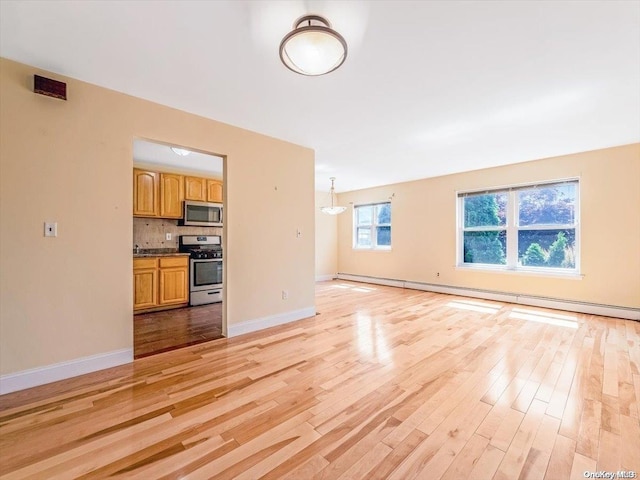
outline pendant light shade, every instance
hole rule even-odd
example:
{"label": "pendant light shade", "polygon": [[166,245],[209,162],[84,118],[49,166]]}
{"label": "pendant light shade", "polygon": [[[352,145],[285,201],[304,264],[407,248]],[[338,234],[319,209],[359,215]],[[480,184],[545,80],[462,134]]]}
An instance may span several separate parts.
{"label": "pendant light shade", "polygon": [[283,38],[279,48],[280,57],[285,66],[296,73],[309,76],[316,76],[326,74],[340,67],[347,57],[347,44],[343,37],[333,29],[328,21],[323,17],[316,15],[306,15],[297,20],[294,24],[294,29]]}
{"label": "pendant light shade", "polygon": [[331,190],[330,188],[331,206],[324,206],[320,208],[321,212],[331,215],[336,215],[341,213],[345,211],[347,207],[335,205],[335,192],[334,185],[335,177],[331,177]]}

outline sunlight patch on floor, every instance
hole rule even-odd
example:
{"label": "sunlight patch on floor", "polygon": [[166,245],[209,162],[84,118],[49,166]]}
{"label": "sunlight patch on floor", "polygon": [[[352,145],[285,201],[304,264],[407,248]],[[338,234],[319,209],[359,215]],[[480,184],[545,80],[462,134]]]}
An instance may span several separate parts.
{"label": "sunlight patch on floor", "polygon": [[447,307],[455,308],[465,310],[476,311],[474,312],[493,314],[498,312],[502,307],[502,305],[498,304],[487,303],[474,301],[460,300],[454,300],[446,304]]}
{"label": "sunlight patch on floor", "polygon": [[509,318],[519,319],[528,321],[532,321],[542,323],[576,329],[578,328],[577,316],[568,314],[557,314],[521,308],[514,308],[512,312],[509,314]]}
{"label": "sunlight patch on floor", "polygon": [[384,364],[393,364],[393,358],[389,347],[387,343],[387,335],[382,326],[373,318],[366,314],[358,313],[356,318],[357,326],[357,333],[356,331],[359,352],[366,357]]}
{"label": "sunlight patch on floor", "polygon": [[368,293],[376,290],[376,288],[359,286],[346,284],[336,284],[331,286],[331,288],[335,288],[355,291],[360,292]]}

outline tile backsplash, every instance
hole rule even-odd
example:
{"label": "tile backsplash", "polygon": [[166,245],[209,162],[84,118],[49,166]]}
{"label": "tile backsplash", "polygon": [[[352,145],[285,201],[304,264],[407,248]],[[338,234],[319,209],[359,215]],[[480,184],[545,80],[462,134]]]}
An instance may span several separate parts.
{"label": "tile backsplash", "polygon": [[[178,221],[169,219],[139,218],[134,216],[133,221],[133,242],[132,249],[136,244],[143,248],[178,248],[178,236],[183,235],[218,235],[222,236],[223,227],[208,227],[178,226]],[[172,240],[166,240],[166,233],[172,233]]]}

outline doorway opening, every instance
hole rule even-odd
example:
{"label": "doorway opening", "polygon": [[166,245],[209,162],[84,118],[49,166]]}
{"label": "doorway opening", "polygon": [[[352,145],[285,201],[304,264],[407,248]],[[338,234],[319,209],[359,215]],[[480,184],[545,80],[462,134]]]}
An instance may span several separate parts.
{"label": "doorway opening", "polygon": [[180,146],[143,139],[135,139],[133,143],[133,273],[134,307],[133,312],[134,358],[140,358],[220,338],[226,334],[225,287],[226,267],[224,263],[225,238],[224,183],[224,157]]}

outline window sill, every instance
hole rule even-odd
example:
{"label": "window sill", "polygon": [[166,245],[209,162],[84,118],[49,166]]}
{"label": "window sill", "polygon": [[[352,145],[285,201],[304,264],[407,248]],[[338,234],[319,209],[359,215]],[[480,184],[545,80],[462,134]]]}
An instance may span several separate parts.
{"label": "window sill", "polygon": [[566,272],[551,270],[510,269],[505,267],[502,268],[498,267],[480,266],[460,265],[456,265],[456,270],[468,271],[485,272],[504,274],[508,274],[543,277],[562,278],[574,280],[582,280],[585,275],[574,271]]}
{"label": "window sill", "polygon": [[352,247],[353,252],[354,251],[369,252],[391,252],[393,248],[376,248],[356,247]]}

